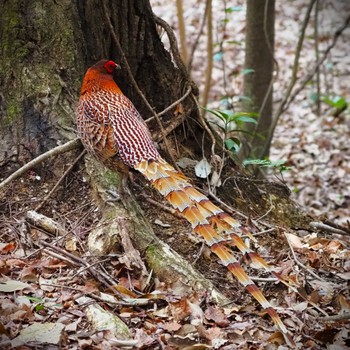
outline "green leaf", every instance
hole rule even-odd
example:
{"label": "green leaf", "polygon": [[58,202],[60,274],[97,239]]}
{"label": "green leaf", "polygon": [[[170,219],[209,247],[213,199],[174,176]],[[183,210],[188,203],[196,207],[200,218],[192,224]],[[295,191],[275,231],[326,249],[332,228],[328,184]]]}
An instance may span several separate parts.
{"label": "green leaf", "polygon": [[233,40],[226,41],[227,44],[232,44],[241,46],[243,44],[241,42]]}
{"label": "green leaf", "polygon": [[216,53],[215,53],[213,57],[213,60],[217,62],[222,60],[223,58],[223,52],[221,51]]}
{"label": "green leaf", "polygon": [[251,98],[247,96],[242,95],[238,95],[234,97],[236,97],[236,98],[239,102],[242,101],[253,102]]}
{"label": "green leaf", "polygon": [[230,115],[220,110],[216,109],[214,110],[203,107],[200,107],[212,114],[216,116],[226,123],[230,116]]}
{"label": "green leaf", "polygon": [[223,131],[225,131],[226,128],[223,126],[213,121],[209,121],[209,123],[216,125],[218,127]]}
{"label": "green leaf", "polygon": [[271,161],[267,159],[247,159],[243,161],[243,164],[244,166],[249,165],[259,165],[260,167],[275,168],[282,172],[290,169],[290,167],[283,165],[285,164],[285,160],[281,160]]}
{"label": "green leaf", "polygon": [[44,305],[43,304],[39,304],[35,306],[35,308],[36,312],[38,312],[45,309]]}
{"label": "green leaf", "polygon": [[257,159],[247,159],[243,161],[243,165],[245,166],[248,165],[254,165],[267,166],[271,163],[270,162],[269,160]]}
{"label": "green leaf", "polygon": [[247,68],[243,69],[240,73],[240,75],[246,75],[251,74],[255,72],[255,70],[251,68]]}
{"label": "green leaf", "polygon": [[347,103],[345,99],[343,97],[339,96],[335,96],[332,100],[333,104],[334,107],[338,109],[345,109],[347,107]]}
{"label": "green leaf", "polygon": [[320,98],[318,94],[316,92],[312,92],[310,95],[310,99],[315,103],[320,100],[318,99]]}
{"label": "green leaf", "polygon": [[29,296],[26,297],[31,301],[38,303],[43,303],[43,299],[35,297]]}
{"label": "green leaf", "polygon": [[233,121],[237,123],[241,122],[242,124],[243,122],[257,124],[257,121],[254,117],[246,115],[238,114],[234,114],[228,121],[228,122],[232,122]]}
{"label": "green leaf", "polygon": [[228,150],[233,152],[236,153],[240,150],[240,148],[241,144],[239,139],[234,138],[230,138],[225,140],[225,145]]}
{"label": "green leaf", "polygon": [[243,10],[243,6],[231,6],[225,9],[225,11],[226,13],[239,12]]}
{"label": "green leaf", "polygon": [[343,109],[347,108],[347,101],[342,97],[337,95],[333,97],[330,97],[326,95],[325,95],[323,96],[322,97],[322,101],[329,105],[329,106],[333,107],[337,109]]}

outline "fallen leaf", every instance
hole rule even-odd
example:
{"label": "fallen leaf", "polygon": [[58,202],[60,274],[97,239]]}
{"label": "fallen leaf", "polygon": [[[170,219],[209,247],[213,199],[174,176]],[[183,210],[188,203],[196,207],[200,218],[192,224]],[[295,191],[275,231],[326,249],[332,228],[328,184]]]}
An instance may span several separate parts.
{"label": "fallen leaf", "polygon": [[287,236],[289,242],[292,246],[293,248],[298,249],[302,249],[304,245],[303,244],[298,236],[297,236],[293,234],[288,233],[284,234]]}
{"label": "fallen leaf", "polygon": [[172,332],[177,331],[181,328],[181,324],[177,323],[179,322],[174,321],[173,322],[169,322],[164,324],[163,327],[163,328],[169,332]]}
{"label": "fallen leaf", "polygon": [[10,242],[6,244],[2,243],[0,243],[0,250],[2,254],[8,254],[10,252],[15,250],[17,246],[15,242]]}
{"label": "fallen leaf", "polygon": [[211,170],[211,166],[208,161],[204,158],[196,164],[195,169],[195,173],[197,177],[202,178],[207,178],[209,174],[210,176]]}
{"label": "fallen leaf", "polygon": [[229,325],[230,322],[228,320],[226,316],[222,310],[218,308],[213,306],[209,306],[205,311],[205,315],[206,319],[211,320],[213,320],[217,325],[221,327],[225,327]]}
{"label": "fallen leaf", "polygon": [[62,332],[64,328],[64,325],[60,323],[34,323],[21,331],[19,336],[12,340],[12,347],[15,347],[26,344],[29,342],[37,342],[41,344],[46,343],[58,345],[60,342]]}
{"label": "fallen leaf", "polygon": [[7,280],[9,281],[1,282],[0,283],[0,291],[3,292],[10,292],[22,290],[26,288],[32,288],[29,284],[14,280]]}

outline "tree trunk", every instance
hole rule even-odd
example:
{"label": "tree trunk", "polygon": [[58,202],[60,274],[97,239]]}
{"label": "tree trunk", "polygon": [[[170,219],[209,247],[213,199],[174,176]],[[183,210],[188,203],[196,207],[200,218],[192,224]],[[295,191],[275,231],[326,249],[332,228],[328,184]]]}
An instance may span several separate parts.
{"label": "tree trunk", "polygon": [[274,42],[274,26],[275,4],[275,0],[267,0],[263,1],[257,0],[247,0],[246,31],[246,44],[245,69],[253,69],[254,71],[244,76],[244,95],[252,100],[244,105],[247,112],[255,112],[259,113],[258,123],[255,128],[252,123],[246,124],[246,129],[254,134],[247,137],[248,145],[243,147],[242,154],[244,158],[248,157],[256,159],[263,159],[268,157],[270,145],[266,145],[269,139],[269,132],[272,120],[272,110],[273,92],[272,85],[274,62],[273,56]]}
{"label": "tree trunk", "polygon": [[[0,166],[6,166],[8,171],[56,145],[60,138],[72,138],[74,112],[83,75],[87,68],[101,58],[109,58],[121,63],[122,54],[118,49],[107,22],[102,1],[96,0],[78,1],[64,0],[57,4],[51,1],[1,0],[0,29],[1,50],[0,59],[1,122],[0,127]],[[125,0],[123,1],[106,1],[108,16],[113,24],[123,51],[131,68],[132,74],[151,105],[159,112],[176,100],[186,91],[187,78],[172,62],[171,55],[164,47],[159,36],[148,0]],[[117,75],[118,83],[124,92],[134,103],[146,120],[151,114],[130,82],[126,68]],[[197,114],[192,98],[187,98],[182,104],[183,113],[188,117],[193,117]],[[165,129],[172,121],[174,109],[162,117]],[[200,131],[196,123],[190,122],[193,132]],[[151,122],[150,129],[158,128],[157,123]],[[181,138],[181,129],[176,137]]]}

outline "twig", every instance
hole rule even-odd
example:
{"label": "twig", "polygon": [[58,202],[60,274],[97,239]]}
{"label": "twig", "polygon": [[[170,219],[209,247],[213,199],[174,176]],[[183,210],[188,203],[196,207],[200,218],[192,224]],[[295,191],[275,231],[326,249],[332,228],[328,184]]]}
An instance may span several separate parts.
{"label": "twig", "polygon": [[186,30],[184,21],[183,8],[182,0],[176,0],[177,13],[178,19],[179,30],[181,46],[181,53],[182,59],[187,65],[188,57],[187,51],[186,36]]}
{"label": "twig", "polygon": [[[314,38],[315,52],[316,62],[319,62],[319,33],[318,29],[319,25],[318,23],[319,17],[319,0],[317,0],[316,3],[315,7],[314,20]],[[320,90],[321,92],[320,83],[320,71],[319,66],[316,71],[316,89],[317,93],[316,106],[316,113],[318,117],[320,117],[321,109]]]}
{"label": "twig", "polygon": [[335,45],[338,39],[345,29],[349,26],[350,22],[350,16],[348,16],[344,23],[334,34],[332,43],[328,46],[324,52],[323,56],[320,61],[317,62],[314,67],[302,82],[300,85],[290,97],[287,103],[282,111],[282,113],[287,110],[289,106],[294,100],[299,93],[304,89],[307,84],[312,78],[316,72],[319,67],[321,66],[328,56],[328,55],[331,50]]}
{"label": "twig", "polygon": [[310,222],[310,226],[311,226],[314,228],[327,231],[330,232],[341,235],[350,235],[350,233],[343,230],[339,228],[336,228],[321,222]]}
{"label": "twig", "polygon": [[89,267],[89,272],[98,280],[104,285],[108,288],[110,288],[114,294],[115,294],[119,297],[121,297],[120,293],[116,290],[113,286],[117,284],[112,278],[103,272],[95,269],[95,268],[90,266],[85,260],[63,249],[53,245],[44,241],[42,241],[37,245],[41,245],[47,248],[50,252],[50,253],[57,254],[56,252],[53,252],[49,250],[54,250],[66,257],[68,259],[73,261],[77,265],[83,265]]}
{"label": "twig", "polygon": [[156,120],[159,126],[163,139],[166,150],[172,161],[175,168],[179,170],[174,157],[171,151],[170,152],[170,147],[164,131],[163,125],[159,117],[156,113],[139,87],[133,75],[125,54],[123,50],[119,41],[113,25],[111,21],[106,3],[106,0],[103,0],[102,3],[103,3],[104,13],[114,41],[118,50],[121,54],[122,60],[126,69],[132,84],[134,88],[142,99],[145,104]]}
{"label": "twig", "polygon": [[[202,100],[202,104],[205,108],[206,107],[208,103],[209,95],[211,84],[212,77],[213,59],[213,32],[212,5],[212,0],[207,0],[208,4],[207,27],[207,64],[205,76],[205,83],[203,95]],[[204,109],[201,114],[202,114],[204,119],[206,111]]]}
{"label": "twig", "polygon": [[294,249],[289,240],[286,234],[284,234],[288,244],[293,256],[294,260],[298,266],[299,266],[304,269],[310,274],[317,279],[321,281],[325,281],[315,273],[309,268],[301,262],[299,260],[296,256]]}
{"label": "twig", "polygon": [[[31,210],[27,212],[26,221],[35,226],[36,227],[40,228],[49,233],[56,236],[63,236],[67,234],[67,233],[62,226],[52,219],[42,214],[36,212],[36,211]],[[62,239],[62,237],[59,238]]]}
{"label": "twig", "polygon": [[110,260],[110,257],[107,258],[102,260],[99,260],[82,268],[81,268],[71,277],[69,278],[73,279],[78,275],[96,265],[98,265],[102,263]]}
{"label": "twig", "polygon": [[185,65],[182,60],[179,51],[177,43],[177,40],[172,28],[171,28],[169,24],[161,18],[153,14],[154,19],[156,23],[157,24],[163,28],[167,34],[169,40],[171,52],[175,63],[178,68],[187,81],[190,82],[190,77]]}
{"label": "twig", "polygon": [[81,143],[80,139],[77,138],[64,144],[56,147],[42,154],[34,159],[23,166],[0,183],[0,190],[10,183],[12,181],[24,174],[25,172],[49,158],[58,155],[72,150],[80,147]]}
{"label": "twig", "polygon": [[215,156],[215,152],[216,140],[213,133],[207,123],[202,113],[200,113],[200,107],[197,100],[193,94],[192,95],[193,99],[196,103],[197,108],[199,112],[198,114],[199,118],[200,121],[203,127],[208,134],[210,138],[212,143],[211,150],[211,155],[214,156]]}
{"label": "twig", "polygon": [[79,264],[77,262],[70,258],[60,254],[56,252],[54,252],[50,250],[48,250],[43,247],[45,250],[46,254],[47,254],[54,257],[59,259],[60,260],[69,262],[71,265],[75,266],[79,266]]}
{"label": "twig", "polygon": [[205,10],[203,16],[201,25],[199,31],[195,40],[193,44],[189,60],[188,65],[188,69],[189,73],[191,72],[193,60],[194,58],[194,54],[196,50],[199,43],[200,37],[202,36],[204,29],[205,24],[207,20],[208,8],[208,1],[206,1]]}
{"label": "twig", "polygon": [[39,211],[45,203],[51,196],[56,190],[60,184],[61,184],[64,179],[70,172],[74,167],[87,152],[85,148],[75,160],[64,173],[51,190],[38,206],[33,210],[38,211]]}
{"label": "twig", "polygon": [[100,302],[102,302],[108,304],[119,306],[133,306],[137,305],[140,306],[147,305],[151,303],[153,304],[155,300],[149,299],[133,299],[132,301],[128,301],[108,300],[104,299],[96,294],[95,294],[91,292],[86,292],[85,290],[65,285],[50,283],[40,283],[40,285],[50,286],[50,287],[66,289],[72,290],[81,293],[82,295],[86,295]]}
{"label": "twig", "polygon": [[141,194],[140,196],[145,199],[145,200],[153,205],[154,205],[162,209],[162,210],[171,214],[178,218],[183,218],[176,210],[172,208],[162,204],[155,200],[154,200],[146,195],[145,194]]}
{"label": "twig", "polygon": [[345,312],[345,313],[337,315],[323,317],[317,320],[322,321],[334,321],[345,320],[350,319],[350,312]]}
{"label": "twig", "polygon": [[[191,93],[192,89],[191,85],[189,85],[184,95],[167,107],[164,110],[159,113],[157,113],[158,117],[162,116],[164,114],[169,111],[173,108],[175,107],[181,102]],[[146,124],[147,123],[154,119],[155,117],[153,116],[145,120]]]}

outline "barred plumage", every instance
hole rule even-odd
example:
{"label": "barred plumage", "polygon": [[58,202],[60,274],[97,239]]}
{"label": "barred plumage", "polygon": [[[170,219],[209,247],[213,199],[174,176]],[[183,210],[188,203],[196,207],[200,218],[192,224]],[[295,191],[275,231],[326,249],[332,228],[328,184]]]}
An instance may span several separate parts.
{"label": "barred plumage", "polygon": [[214,204],[204,195],[195,189],[184,175],[178,172],[160,156],[152,141],[148,128],[137,110],[129,99],[125,97],[113,79],[112,73],[117,66],[113,61],[101,60],[89,69],[86,74],[83,82],[76,120],[79,134],[86,149],[111,169],[127,172],[130,167],[139,171],[164,197],[179,213],[191,223],[193,231],[203,238],[213,253],[217,255],[223,264],[261,305],[271,317],[276,326],[282,333],[289,344],[294,344],[292,339],[279,316],[254,283],[246,273],[232,254],[231,247],[236,246],[251,262],[252,266],[262,268],[272,273],[278,278],[283,281],[258,254],[249,249],[239,236],[243,233],[247,233],[247,229]]}

